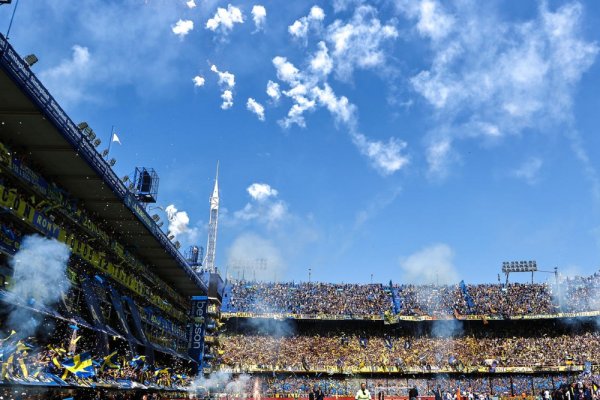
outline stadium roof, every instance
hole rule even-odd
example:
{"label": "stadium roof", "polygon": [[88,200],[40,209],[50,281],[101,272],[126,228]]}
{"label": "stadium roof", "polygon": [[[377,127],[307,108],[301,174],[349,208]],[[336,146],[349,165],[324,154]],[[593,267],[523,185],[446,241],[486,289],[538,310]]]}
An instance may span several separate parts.
{"label": "stadium roof", "polygon": [[45,176],[67,190],[72,195],[82,201],[87,209],[93,212],[117,231],[124,240],[124,245],[133,247],[155,273],[181,294],[188,296],[205,294],[207,290],[205,283],[195,273],[184,258],[127,189],[94,147],[81,133],[73,122],[34,75],[28,66],[0,33],[0,139],[9,145],[27,149],[35,163],[44,171]]}

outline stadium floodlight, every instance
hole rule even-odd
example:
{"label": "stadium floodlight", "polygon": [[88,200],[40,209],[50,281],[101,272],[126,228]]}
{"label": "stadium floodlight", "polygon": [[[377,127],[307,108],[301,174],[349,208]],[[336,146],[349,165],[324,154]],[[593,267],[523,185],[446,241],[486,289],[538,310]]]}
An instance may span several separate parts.
{"label": "stadium floodlight", "polygon": [[26,56],[22,59],[29,65],[27,66],[31,67],[36,63],[39,61],[39,60],[35,54],[30,54]]}
{"label": "stadium floodlight", "polygon": [[162,221],[160,222],[156,225],[160,228],[163,226],[164,222]]}
{"label": "stadium floodlight", "polygon": [[135,187],[134,183],[133,182],[129,184],[128,188],[129,190],[133,190]]}
{"label": "stadium floodlight", "polygon": [[83,131],[86,133],[88,141],[92,141],[97,138],[95,132],[88,127]]}
{"label": "stadium floodlight", "polygon": [[105,157],[109,154],[109,150],[108,149],[104,149],[101,154],[102,154],[103,157]]}
{"label": "stadium floodlight", "polygon": [[109,164],[111,167],[115,165],[116,164],[116,160],[115,158],[111,158],[109,161]]}
{"label": "stadium floodlight", "polygon": [[77,126],[77,127],[79,130],[83,130],[89,127],[88,123],[84,121],[80,123]]}
{"label": "stadium floodlight", "polygon": [[513,261],[509,262],[502,262],[502,272],[506,274],[506,273],[521,272],[534,272],[538,271],[536,261]]}
{"label": "stadium floodlight", "polygon": [[178,249],[182,246],[181,245],[179,241],[176,241],[174,244],[175,248]]}
{"label": "stadium floodlight", "polygon": [[158,214],[154,214],[153,216],[152,214],[152,219],[156,222],[158,222],[160,220],[160,216]]}
{"label": "stadium floodlight", "polygon": [[97,147],[101,144],[101,140],[100,139],[96,139],[93,141],[93,145],[96,147]]}
{"label": "stadium floodlight", "polygon": [[173,240],[175,237],[175,235],[171,234],[170,234],[166,237],[170,240]]}
{"label": "stadium floodlight", "polygon": [[128,181],[130,180],[128,179],[130,179],[128,175],[127,175],[123,177],[122,180],[124,183]]}

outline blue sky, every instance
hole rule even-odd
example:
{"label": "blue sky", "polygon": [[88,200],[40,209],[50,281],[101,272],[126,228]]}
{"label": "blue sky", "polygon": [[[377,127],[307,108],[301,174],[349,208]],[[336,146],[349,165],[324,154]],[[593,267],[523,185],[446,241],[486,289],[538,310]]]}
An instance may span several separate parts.
{"label": "blue sky", "polygon": [[[113,124],[122,144],[113,143],[110,156],[118,159],[114,169],[123,177],[139,166],[155,167],[161,177],[158,206],[174,206],[179,214],[172,215],[171,229],[185,246],[195,243],[205,246],[208,209],[217,160],[220,164],[221,209],[216,264],[239,278],[241,265],[247,265],[246,278],[307,280],[310,267],[313,280],[343,282],[396,281],[495,282],[503,261],[534,259],[543,270],[558,267],[564,274],[591,274],[600,268],[600,135],[600,64],[600,2],[584,2],[363,1],[359,0],[226,2],[199,0],[79,0],[20,0],[9,39],[21,54],[35,53],[41,61],[32,68],[77,123],[86,120],[107,145]],[[5,32],[14,5],[0,7],[0,27]]]}

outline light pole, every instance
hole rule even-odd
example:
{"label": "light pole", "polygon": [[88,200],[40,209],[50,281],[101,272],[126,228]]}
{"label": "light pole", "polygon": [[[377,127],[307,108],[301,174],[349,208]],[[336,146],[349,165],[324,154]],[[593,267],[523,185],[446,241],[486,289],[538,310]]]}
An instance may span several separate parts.
{"label": "light pole", "polygon": [[310,268],[308,268],[308,281],[310,285],[311,282],[311,273],[312,269]]}

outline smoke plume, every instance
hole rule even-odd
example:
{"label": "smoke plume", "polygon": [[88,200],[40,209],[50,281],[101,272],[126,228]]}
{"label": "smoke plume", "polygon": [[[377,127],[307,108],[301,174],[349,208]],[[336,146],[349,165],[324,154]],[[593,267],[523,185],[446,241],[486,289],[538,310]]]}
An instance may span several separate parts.
{"label": "smoke plume", "polygon": [[[70,250],[66,245],[55,240],[36,235],[25,237],[19,250],[10,262],[14,272],[12,282],[11,295],[15,298],[29,306],[41,309],[53,307],[64,293],[70,288],[70,283],[66,276],[66,271]],[[26,308],[16,307],[8,316],[7,325],[18,332],[20,336],[29,336],[35,333],[43,319],[40,315]]]}
{"label": "smoke plume", "polygon": [[227,372],[218,371],[207,377],[200,375],[197,377],[188,390],[191,392],[199,392],[220,393],[232,395],[244,393],[248,392],[251,376],[244,374],[237,376]]}

